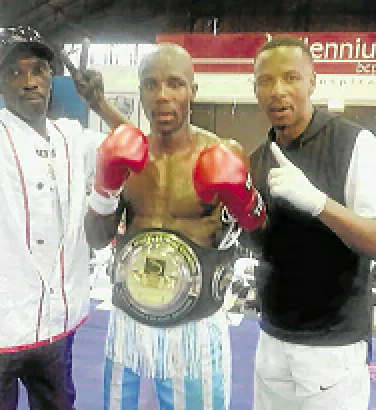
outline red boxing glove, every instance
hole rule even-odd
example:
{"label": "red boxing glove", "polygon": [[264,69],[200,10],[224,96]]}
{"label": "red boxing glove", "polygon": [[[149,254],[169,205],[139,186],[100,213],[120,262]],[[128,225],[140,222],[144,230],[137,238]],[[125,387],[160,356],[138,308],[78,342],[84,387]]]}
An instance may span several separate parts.
{"label": "red boxing glove", "polygon": [[100,193],[104,193],[119,190],[128,176],[130,171],[137,173],[141,172],[144,168],[148,157],[148,142],[146,136],[137,128],[129,124],[122,124],[110,132],[106,139],[102,143],[98,149],[97,156],[97,163],[95,187],[96,191]]}
{"label": "red boxing glove", "polygon": [[257,190],[253,187],[250,176],[241,157],[231,150],[221,145],[213,145],[203,149],[199,155],[193,171],[193,179],[195,191],[200,199],[204,202],[210,202],[216,194],[219,200],[227,207],[229,211],[237,220],[241,227],[248,231],[256,230],[261,224],[265,216],[266,212],[265,206],[260,195]]}

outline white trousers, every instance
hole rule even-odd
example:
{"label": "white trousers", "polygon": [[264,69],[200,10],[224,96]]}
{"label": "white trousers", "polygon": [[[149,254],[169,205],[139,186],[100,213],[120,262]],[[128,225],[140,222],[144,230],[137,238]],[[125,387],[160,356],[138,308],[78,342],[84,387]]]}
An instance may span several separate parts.
{"label": "white trousers", "polygon": [[301,345],[285,342],[270,336],[261,330],[256,356],[254,386],[254,403],[253,410],[367,410],[370,396],[370,378],[367,362],[367,343],[364,341],[349,345],[334,347],[321,347]]}

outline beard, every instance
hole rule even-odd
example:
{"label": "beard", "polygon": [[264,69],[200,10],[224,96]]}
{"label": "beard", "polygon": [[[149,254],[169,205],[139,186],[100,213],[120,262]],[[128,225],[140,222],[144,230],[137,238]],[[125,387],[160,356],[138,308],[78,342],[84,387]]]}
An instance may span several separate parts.
{"label": "beard", "polygon": [[280,131],[284,131],[286,129],[287,125],[285,124],[281,125],[278,125],[274,127],[276,130]]}

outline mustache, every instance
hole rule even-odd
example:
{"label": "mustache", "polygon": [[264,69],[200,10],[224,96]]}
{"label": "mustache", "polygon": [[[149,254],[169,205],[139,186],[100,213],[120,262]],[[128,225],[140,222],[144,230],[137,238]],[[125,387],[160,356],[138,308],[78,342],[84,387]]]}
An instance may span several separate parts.
{"label": "mustache", "polygon": [[40,98],[44,99],[47,97],[42,93],[34,91],[24,91],[24,92],[19,95],[19,96],[21,99],[25,99]]}

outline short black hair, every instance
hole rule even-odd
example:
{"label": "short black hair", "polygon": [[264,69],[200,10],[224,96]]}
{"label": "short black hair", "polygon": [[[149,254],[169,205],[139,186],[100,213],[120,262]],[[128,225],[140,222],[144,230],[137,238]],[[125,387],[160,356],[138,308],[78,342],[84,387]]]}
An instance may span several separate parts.
{"label": "short black hair", "polygon": [[313,58],[309,46],[300,39],[296,37],[276,37],[271,40],[263,44],[261,48],[257,52],[255,57],[255,61],[261,53],[267,50],[274,49],[280,47],[295,47],[301,49],[304,54],[308,57],[311,63],[313,63]]}

